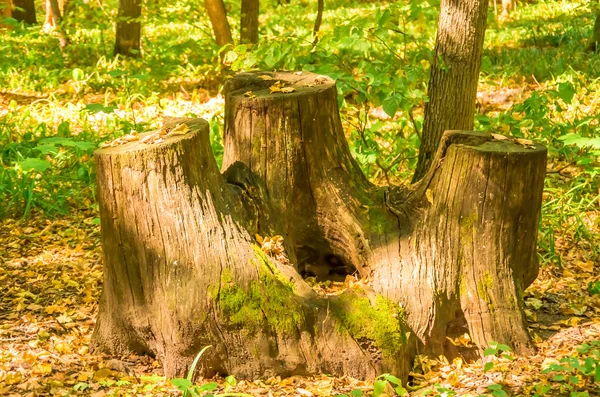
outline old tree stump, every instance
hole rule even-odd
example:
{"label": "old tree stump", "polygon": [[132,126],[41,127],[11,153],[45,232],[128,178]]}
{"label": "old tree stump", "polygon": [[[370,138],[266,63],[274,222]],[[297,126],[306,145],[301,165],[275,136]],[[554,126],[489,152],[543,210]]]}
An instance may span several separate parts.
{"label": "old tree stump", "polygon": [[[104,287],[92,348],[117,355],[130,351],[155,355],[163,362],[167,376],[181,375],[201,348],[210,344],[215,348],[202,359],[202,374],[228,373],[241,377],[321,373],[370,378],[386,371],[405,378],[416,354],[475,357],[492,341],[508,344],[519,354],[532,349],[523,312],[522,292],[537,277],[536,242],[547,150],[538,144],[524,146],[511,139],[496,139],[488,133],[449,130],[444,136],[432,167],[420,182],[408,188],[374,186],[368,181],[351,155],[340,122],[335,83],[330,79],[306,73],[241,74],[227,82],[223,174],[219,170],[211,150],[208,123],[198,119],[170,120],[170,126],[185,122],[190,130],[154,144],[137,141],[95,152],[105,268]],[[336,295],[319,295],[302,279],[307,274],[316,273],[321,279],[354,272],[364,280]],[[283,249],[261,250],[255,236],[283,236]],[[270,93],[269,87],[278,81],[295,91]],[[473,344],[456,346],[451,340],[468,333]]]}

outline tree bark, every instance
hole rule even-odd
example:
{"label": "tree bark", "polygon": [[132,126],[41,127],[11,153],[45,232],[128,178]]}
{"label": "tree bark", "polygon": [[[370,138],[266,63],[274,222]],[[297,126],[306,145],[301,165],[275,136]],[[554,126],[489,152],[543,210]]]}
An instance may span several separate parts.
{"label": "tree bark", "polygon": [[413,181],[417,181],[424,176],[431,164],[444,130],[469,130],[473,128],[478,79],[487,18],[488,0],[442,0],[435,49],[428,90],[429,101],[425,105],[424,124],[418,162]]}
{"label": "tree bark", "polygon": [[314,37],[313,46],[314,46],[318,43],[319,39],[318,34],[322,21],[323,14],[324,10],[324,0],[318,0],[318,4],[317,17],[316,17],[314,26],[313,31]]}
{"label": "tree bark", "polygon": [[13,29],[12,28],[11,26],[6,26],[8,25],[4,24],[4,19],[12,17],[12,7],[11,0],[0,0],[0,28],[5,28],[9,30]]}
{"label": "tree bark", "polygon": [[50,0],[45,0],[44,3],[45,16],[44,21],[44,29],[47,31],[54,27],[55,23],[54,19],[52,15],[52,9],[51,5]]}
{"label": "tree bark", "polygon": [[137,57],[141,55],[141,4],[140,0],[119,0],[119,7],[116,28],[116,35],[115,40],[114,55],[121,55],[129,57]]}
{"label": "tree bark", "polygon": [[62,14],[58,0],[46,0],[44,4],[46,13],[45,14],[44,29],[48,32],[55,30],[58,37],[61,49],[63,49],[70,44],[70,39],[66,32],[64,31]]}
{"label": "tree bark", "polygon": [[513,0],[502,0],[502,10],[501,19],[504,19],[508,17],[509,13],[513,10],[514,4],[513,5]]}
{"label": "tree bark", "polygon": [[205,6],[211,22],[215,36],[216,41],[219,46],[223,46],[232,42],[231,30],[227,18],[226,9],[223,0],[205,0]]}
{"label": "tree bark", "polygon": [[596,17],[593,29],[592,37],[591,37],[587,46],[587,51],[596,51],[599,49],[598,47],[600,40],[600,12]]}
{"label": "tree bark", "polygon": [[28,24],[36,24],[37,22],[35,9],[35,5],[33,0],[13,0],[13,18],[20,22],[24,22]]}
{"label": "tree bark", "polygon": [[242,0],[241,7],[240,36],[240,43],[245,44],[251,43],[253,44],[258,43],[258,30],[259,4],[259,0]]}
{"label": "tree bark", "polygon": [[[227,373],[242,377],[322,373],[368,378],[386,371],[405,378],[416,354],[475,357],[493,341],[507,343],[518,353],[530,352],[531,346],[523,312],[522,292],[538,275],[535,247],[547,153],[541,144],[524,147],[509,140],[497,140],[485,133],[451,130],[444,135],[432,167],[420,182],[408,189],[374,186],[367,180],[350,154],[339,117],[335,82],[313,74],[255,73],[238,75],[226,83],[225,152],[221,175],[211,152],[206,121],[185,121],[192,131],[152,146],[137,141],[95,152],[105,268],[104,288],[92,349],[117,354],[132,351],[157,355],[164,363],[167,376],[181,375],[203,345],[213,344],[217,349],[206,359],[202,374]],[[335,295],[319,295],[300,277],[310,268],[327,269],[318,276],[331,279],[342,267],[345,273],[356,273],[364,281]],[[276,250],[260,249],[252,236],[283,236],[283,245]],[[295,91],[270,94],[269,86],[278,80]],[[450,340],[469,333],[472,346],[455,346]]]}

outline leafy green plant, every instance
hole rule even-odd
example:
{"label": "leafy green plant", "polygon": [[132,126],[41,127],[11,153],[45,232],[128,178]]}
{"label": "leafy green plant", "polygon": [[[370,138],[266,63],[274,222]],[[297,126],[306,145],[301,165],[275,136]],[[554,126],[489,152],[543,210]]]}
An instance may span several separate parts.
{"label": "leafy green plant", "polygon": [[[211,382],[200,385],[194,385],[192,380],[197,365],[204,352],[212,346],[208,345],[202,349],[195,358],[189,370],[186,378],[174,378],[170,380],[172,384],[178,388],[182,393],[182,397],[199,397],[202,393],[211,392],[218,389],[219,385],[215,382]],[[214,394],[208,393],[203,395],[206,397],[227,397],[231,396],[248,397],[252,397],[251,395],[240,393],[231,393],[228,392],[224,393]],[[226,389],[228,384],[230,389],[232,387],[237,383],[234,377],[231,375],[226,378]]]}
{"label": "leafy green plant", "polygon": [[[508,345],[502,344],[495,342],[490,342],[490,347],[484,350],[484,356],[487,357],[489,356],[500,357],[511,361],[515,359],[510,355],[511,349]],[[494,368],[494,361],[487,361],[484,366],[484,372],[487,372]]]}
{"label": "leafy green plant", "polygon": [[402,383],[401,380],[394,376],[386,373],[381,375],[377,377],[374,383],[373,397],[377,397],[381,396],[384,392],[388,384],[390,385],[398,396],[405,396],[409,394],[406,389],[402,387]]}
{"label": "leafy green plant", "polygon": [[561,383],[561,390],[569,391],[571,396],[587,396],[587,390],[593,386],[600,388],[600,341],[595,341],[581,345],[576,350],[577,353],[571,356],[560,359],[558,363],[553,363],[543,370],[543,373],[551,375],[552,381]]}
{"label": "leafy green plant", "polygon": [[503,390],[502,386],[498,384],[491,384],[487,386],[487,389],[490,390],[490,394],[495,397],[507,397],[507,393]]}

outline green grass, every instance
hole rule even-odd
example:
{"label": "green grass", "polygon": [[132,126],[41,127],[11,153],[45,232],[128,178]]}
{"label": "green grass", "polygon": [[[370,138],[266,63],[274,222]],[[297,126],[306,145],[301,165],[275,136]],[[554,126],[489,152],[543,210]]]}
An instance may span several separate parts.
{"label": "green grass", "polygon": [[[170,3],[150,3],[144,18],[143,59],[111,59],[115,0],[103,5],[73,1],[75,15],[68,29],[74,44],[61,54],[57,38],[34,28],[17,27],[13,32],[0,34],[0,85],[5,92],[0,110],[0,202],[0,217],[22,217],[34,212],[52,216],[79,209],[94,209],[94,169],[91,146],[135,130],[154,128],[162,115],[189,116],[204,114],[203,102],[217,93],[226,76],[243,69],[299,69],[330,75],[338,80],[341,109],[352,153],[375,183],[406,183],[415,165],[419,140],[414,127],[420,130],[439,6],[438,2],[347,2],[338,0],[327,3],[319,44],[313,48],[311,32],[316,10],[316,1],[295,1],[278,6],[275,1],[262,3],[261,42],[251,52],[239,45],[226,49],[229,67],[220,66],[217,47],[210,34],[210,26],[203,10],[187,0]],[[572,163],[566,174],[548,174],[540,235],[542,262],[561,264],[556,249],[557,229],[589,248],[589,257],[598,260],[598,226],[587,218],[598,209],[598,148],[576,144],[598,136],[600,55],[583,52],[595,16],[584,1],[541,1],[520,4],[507,21],[497,21],[490,11],[479,89],[491,95],[500,88],[518,90],[518,94],[505,100],[503,107],[480,105],[476,127],[534,139],[549,146],[549,169],[554,170]],[[212,109],[213,143],[218,156],[222,153],[219,122],[222,111]],[[227,3],[235,37],[239,12],[238,3]],[[42,171],[23,169],[32,164],[29,158],[42,160],[50,166]],[[373,117],[372,110],[382,106],[386,113],[396,113],[395,119]],[[107,113],[85,110],[89,103],[115,108]],[[41,140],[55,136],[72,139],[63,143],[45,144]],[[574,144],[565,145],[564,138],[576,134]]]}

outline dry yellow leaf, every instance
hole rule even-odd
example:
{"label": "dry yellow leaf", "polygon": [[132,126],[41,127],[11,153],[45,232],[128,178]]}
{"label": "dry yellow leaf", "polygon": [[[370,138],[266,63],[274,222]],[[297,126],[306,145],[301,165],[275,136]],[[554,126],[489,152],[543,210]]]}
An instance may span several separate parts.
{"label": "dry yellow leaf", "polygon": [[7,373],[4,379],[4,383],[8,385],[11,385],[16,384],[21,382],[22,378],[22,373],[12,371]]}
{"label": "dry yellow leaf", "polygon": [[33,365],[31,369],[31,373],[34,375],[46,375],[51,373],[52,371],[52,366],[51,364],[43,363],[38,363],[34,365]]}
{"label": "dry yellow leaf", "polygon": [[94,380],[100,380],[109,377],[113,375],[113,371],[107,368],[102,368],[94,372],[94,375],[93,376]]}
{"label": "dry yellow leaf", "polygon": [[262,245],[264,241],[263,237],[258,234],[256,234],[255,237],[258,243]]}
{"label": "dry yellow leaf", "polygon": [[282,92],[281,87],[277,84],[275,84],[269,87],[270,93]]}
{"label": "dry yellow leaf", "polygon": [[283,93],[290,93],[295,91],[297,90],[293,87],[284,87],[279,90]]}
{"label": "dry yellow leaf", "polygon": [[189,128],[187,124],[183,123],[178,125],[174,128],[170,130],[167,134],[168,137],[173,136],[180,135],[184,135],[188,133],[189,132]]}
{"label": "dry yellow leaf", "polygon": [[517,138],[515,141],[519,144],[527,148],[534,148],[533,143],[533,141],[526,139],[521,138]]}
{"label": "dry yellow leaf", "polygon": [[425,193],[427,199],[432,206],[434,203],[433,191],[431,189],[427,189]]}
{"label": "dry yellow leaf", "polygon": [[265,81],[269,81],[274,80],[274,78],[270,76],[266,75],[260,75],[262,76],[258,76],[258,78],[263,80]]}

